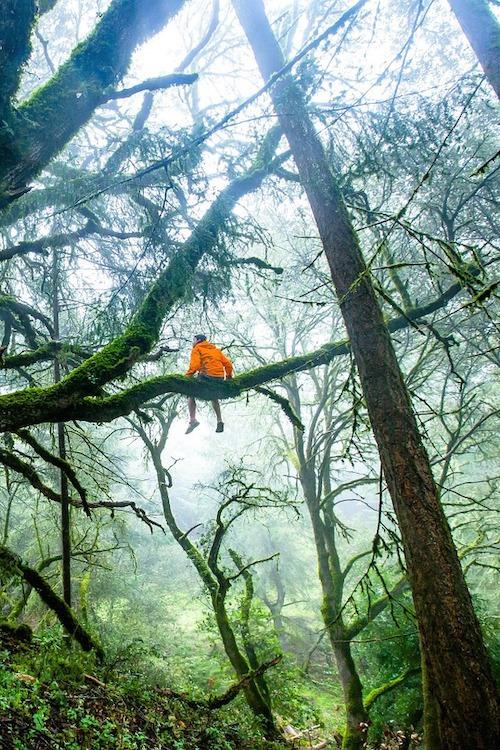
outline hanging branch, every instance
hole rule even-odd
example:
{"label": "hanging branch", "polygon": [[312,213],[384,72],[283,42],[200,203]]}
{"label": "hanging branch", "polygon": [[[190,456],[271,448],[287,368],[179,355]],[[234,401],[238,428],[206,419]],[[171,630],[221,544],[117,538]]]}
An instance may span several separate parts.
{"label": "hanging branch", "polygon": [[279,405],[293,426],[297,429],[303,432],[305,428],[289,400],[286,398],[267,388],[266,388],[260,386],[255,388],[256,391],[266,396]]}

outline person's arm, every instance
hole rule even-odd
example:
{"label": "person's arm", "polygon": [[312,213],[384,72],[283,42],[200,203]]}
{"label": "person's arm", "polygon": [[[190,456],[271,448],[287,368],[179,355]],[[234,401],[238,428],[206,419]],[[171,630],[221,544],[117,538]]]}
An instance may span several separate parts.
{"label": "person's arm", "polygon": [[189,367],[185,375],[189,377],[195,374],[200,369],[201,365],[201,356],[199,351],[197,347],[193,347],[191,354]]}
{"label": "person's arm", "polygon": [[221,352],[221,360],[225,370],[226,376],[227,379],[231,379],[233,375],[233,366],[230,360]]}

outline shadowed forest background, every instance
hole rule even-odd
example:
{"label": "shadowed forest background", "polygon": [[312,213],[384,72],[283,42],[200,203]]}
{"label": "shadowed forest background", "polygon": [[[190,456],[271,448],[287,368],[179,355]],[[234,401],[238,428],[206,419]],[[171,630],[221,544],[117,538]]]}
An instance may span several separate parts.
{"label": "shadowed forest background", "polygon": [[[211,750],[252,749],[491,750],[499,740],[497,681],[500,668],[498,597],[498,253],[498,97],[500,93],[500,31],[497,0],[149,0],[2,0],[0,21],[0,747],[10,750]],[[186,377],[193,335],[203,333],[233,361],[235,378],[216,384]],[[187,396],[197,397],[199,428],[187,436]],[[220,398],[226,431],[217,435],[210,399]]]}

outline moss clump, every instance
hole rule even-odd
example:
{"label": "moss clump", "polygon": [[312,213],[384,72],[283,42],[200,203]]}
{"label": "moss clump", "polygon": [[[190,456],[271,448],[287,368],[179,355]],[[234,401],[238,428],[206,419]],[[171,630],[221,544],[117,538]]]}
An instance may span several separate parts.
{"label": "moss clump", "polygon": [[11,642],[13,641],[25,643],[30,643],[32,639],[33,633],[30,627],[25,624],[18,624],[7,621],[0,622],[0,642]]}

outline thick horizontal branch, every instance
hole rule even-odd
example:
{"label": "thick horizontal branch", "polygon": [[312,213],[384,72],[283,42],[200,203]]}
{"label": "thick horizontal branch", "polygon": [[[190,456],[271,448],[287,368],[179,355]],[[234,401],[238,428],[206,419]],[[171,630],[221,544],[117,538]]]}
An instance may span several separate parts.
{"label": "thick horizontal branch", "polygon": [[[106,422],[128,414],[154,398],[169,393],[196,397],[204,400],[233,398],[248,390],[282,378],[289,374],[303,371],[329,363],[336,357],[348,354],[350,350],[348,340],[326,344],[312,352],[277,362],[249,371],[230,380],[221,382],[203,381],[175,374],[151,378],[113,396],[91,396],[74,399],[56,386],[40,389],[29,389],[0,397],[0,431],[11,431],[37,423],[61,421],[76,419],[93,422]],[[389,332],[396,332],[409,326],[413,320],[420,319],[444,306],[464,288],[458,282],[430,303],[415,308],[387,322]],[[71,376],[65,380],[70,382]]]}

